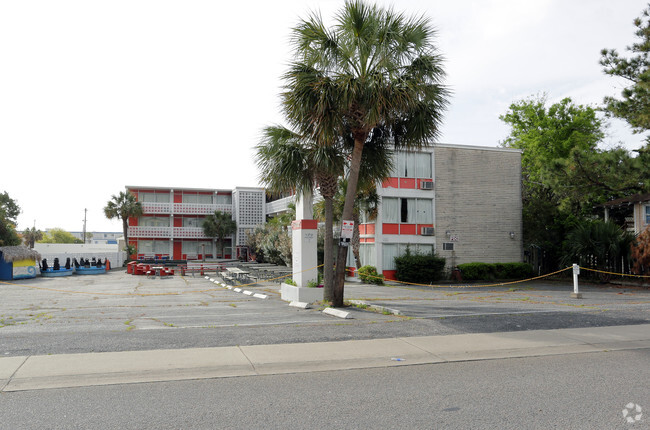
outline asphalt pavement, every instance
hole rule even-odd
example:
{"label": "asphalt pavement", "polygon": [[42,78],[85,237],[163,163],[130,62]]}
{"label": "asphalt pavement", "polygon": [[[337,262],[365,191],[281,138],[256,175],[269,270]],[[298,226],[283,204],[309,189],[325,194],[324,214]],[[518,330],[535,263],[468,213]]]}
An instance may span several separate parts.
{"label": "asphalt pavement", "polygon": [[320,306],[300,310],[279,299],[279,283],[245,285],[238,291],[222,287],[215,278],[176,276],[166,279],[129,275],[119,270],[105,275],[92,277],[42,278],[0,284],[3,300],[0,309],[0,385],[3,391],[79,386],[305,372],[438,363],[460,361],[650,348],[650,293],[643,288],[590,285],[583,286],[583,299],[571,299],[572,286],[562,282],[542,282],[486,287],[471,286],[438,288],[405,286],[378,286],[347,282],[345,299],[356,304],[343,310],[353,318],[343,319],[324,313]]}

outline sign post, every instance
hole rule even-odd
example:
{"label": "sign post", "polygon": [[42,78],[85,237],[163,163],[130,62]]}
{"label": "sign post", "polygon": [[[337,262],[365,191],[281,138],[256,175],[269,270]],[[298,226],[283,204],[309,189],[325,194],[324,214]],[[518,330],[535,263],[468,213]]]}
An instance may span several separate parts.
{"label": "sign post", "polygon": [[351,240],[353,235],[354,221],[343,220],[342,223],[342,227],[340,241],[340,245],[345,247],[349,246]]}
{"label": "sign post", "polygon": [[579,292],[578,277],[579,273],[580,275],[580,268],[578,264],[573,264],[572,268],[573,274],[573,281],[574,289],[572,294],[571,292],[571,298],[580,299],[582,298],[582,294]]}

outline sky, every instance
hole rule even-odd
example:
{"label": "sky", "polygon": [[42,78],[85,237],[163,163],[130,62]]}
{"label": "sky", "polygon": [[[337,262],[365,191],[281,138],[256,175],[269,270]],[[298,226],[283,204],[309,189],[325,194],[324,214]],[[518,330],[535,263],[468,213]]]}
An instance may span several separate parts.
{"label": "sky", "polygon": [[[236,187],[261,186],[253,152],[264,126],[284,123],[279,107],[282,76],[292,58],[290,32],[299,20],[318,10],[329,23],[344,1],[249,0],[245,2],[145,0],[23,0],[0,2],[0,192],[6,191],[21,207],[18,230],[56,228],[81,232],[86,208],[87,231],[121,231],[121,222],[104,218],[103,206],[128,185],[232,189]],[[439,143],[497,147],[510,130],[499,118],[513,102],[546,94],[549,104],[570,96],[576,104],[599,106],[606,95],[618,96],[626,82],[603,74],[599,61],[602,48],[616,48],[622,53],[634,40],[633,21],[648,4],[640,0],[455,0],[401,1],[377,3],[411,15],[426,15],[438,32],[434,43],[445,58],[446,82],[453,94],[443,120]],[[634,135],[623,121],[611,121],[602,147],[622,145],[631,150],[641,146],[644,135]]]}

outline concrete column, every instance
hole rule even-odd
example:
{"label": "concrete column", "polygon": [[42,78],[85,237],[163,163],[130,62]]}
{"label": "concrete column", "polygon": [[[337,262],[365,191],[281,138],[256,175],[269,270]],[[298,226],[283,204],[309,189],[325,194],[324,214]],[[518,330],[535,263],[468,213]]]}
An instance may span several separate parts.
{"label": "concrete column", "polygon": [[318,221],[313,219],[313,198],[311,192],[298,197],[296,204],[296,221],[292,221],[292,259],[293,279],[296,283],[298,287],[306,287],[309,282],[318,280],[317,263],[317,235]]}

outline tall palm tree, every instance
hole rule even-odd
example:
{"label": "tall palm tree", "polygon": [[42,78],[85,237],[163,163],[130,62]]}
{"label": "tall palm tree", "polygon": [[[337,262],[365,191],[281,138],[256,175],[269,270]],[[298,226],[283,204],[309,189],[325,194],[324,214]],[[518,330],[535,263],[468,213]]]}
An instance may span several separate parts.
{"label": "tall palm tree", "polygon": [[261,173],[260,179],[270,190],[279,192],[294,191],[298,196],[306,192],[312,192],[317,186],[325,203],[325,237],[323,278],[324,286],[324,297],[327,301],[333,298],[333,206],[332,200],[336,192],[338,176],[343,173],[345,160],[339,148],[334,145],[318,145],[312,140],[281,126],[269,126],[264,129],[261,143],[256,147],[257,153],[257,163]]}
{"label": "tall palm tree", "polygon": [[29,248],[34,248],[34,244],[38,241],[43,239],[43,232],[40,230],[38,230],[34,227],[26,229],[23,233],[23,239]]}
{"label": "tall palm tree", "polygon": [[104,208],[104,213],[107,219],[111,219],[118,218],[122,220],[123,233],[126,247],[129,248],[128,235],[128,221],[129,217],[137,217],[143,215],[143,210],[142,205],[131,192],[120,192],[117,196],[113,195]]}
{"label": "tall palm tree", "polygon": [[[441,56],[437,54],[432,42],[434,32],[426,17],[411,17],[357,0],[348,0],[336,18],[337,23],[330,29],[325,27],[321,15],[313,14],[293,29],[295,60],[284,77],[286,82],[283,103],[285,113],[292,126],[325,146],[334,142],[341,136],[350,136],[354,143],[352,147],[343,219],[352,220],[354,202],[364,146],[378,125],[392,135],[396,147],[417,148],[427,145],[437,134],[449,93],[441,83],[444,74]],[[335,284],[334,307],[343,305],[343,288],[347,247],[339,247]]]}
{"label": "tall palm tree", "polygon": [[206,217],[203,223],[203,229],[206,237],[217,238],[218,241],[221,258],[224,258],[224,242],[226,237],[231,235],[237,231],[237,225],[235,220],[233,220],[230,214],[216,210],[213,214],[206,216]]}

